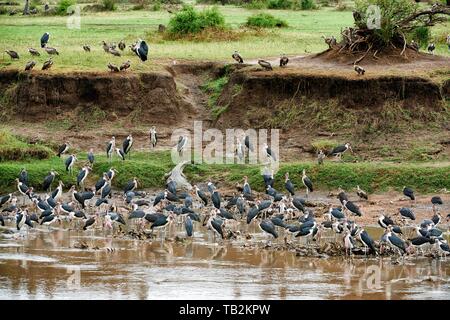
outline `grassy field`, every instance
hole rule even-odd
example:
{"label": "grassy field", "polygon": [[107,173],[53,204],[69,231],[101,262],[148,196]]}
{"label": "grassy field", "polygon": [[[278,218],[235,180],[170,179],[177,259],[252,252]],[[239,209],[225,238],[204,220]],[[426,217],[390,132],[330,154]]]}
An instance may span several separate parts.
{"label": "grassy field", "polygon": [[[288,28],[269,30],[258,36],[250,35],[235,41],[196,42],[183,40],[171,41],[161,39],[157,32],[158,24],[168,24],[171,15],[166,11],[123,11],[91,13],[82,12],[81,21],[81,29],[68,29],[66,23],[68,17],[54,16],[0,16],[0,68],[11,67],[21,68],[32,58],[27,51],[28,47],[39,48],[39,39],[44,32],[50,32],[51,36],[49,46],[56,47],[61,54],[55,57],[53,69],[61,71],[80,70],[105,70],[108,62],[119,64],[127,59],[131,59],[134,71],[156,70],[169,61],[176,59],[212,60],[231,61],[231,53],[238,50],[245,59],[272,56],[277,56],[282,53],[297,55],[321,51],[327,48],[321,35],[339,35],[341,28],[353,25],[352,11],[338,11],[334,8],[323,8],[319,10],[305,11],[279,10],[252,10],[231,6],[220,6],[219,10],[224,14],[226,23],[233,29],[241,29],[248,16],[264,11],[284,20],[289,24]],[[147,39],[150,46],[149,61],[141,63],[127,47],[125,56],[117,57],[104,53],[100,44],[102,40],[118,43],[122,38],[129,45],[138,38]],[[433,27],[432,36],[437,40],[444,40],[450,24]],[[3,51],[8,49],[16,50],[22,58],[18,61],[12,61]],[[443,43],[437,46],[436,54],[450,55],[446,47]],[[44,52],[40,57],[34,58],[38,63],[39,68],[48,55]],[[85,44],[90,44],[93,52],[85,53],[81,47]]]}
{"label": "grassy field", "polygon": [[[316,188],[328,190],[335,190],[340,186],[347,190],[351,190],[358,185],[370,192],[386,191],[390,189],[401,190],[403,186],[408,185],[423,193],[433,193],[445,188],[450,188],[450,165],[427,163],[406,163],[398,164],[386,162],[368,163],[346,163],[326,162],[322,167],[312,162],[283,163],[275,177],[276,181],[275,189],[284,190],[284,175],[286,171],[290,172],[291,181],[296,185],[298,190],[302,188],[301,175],[302,168],[306,169]],[[148,153],[132,153],[132,159],[122,162],[117,159],[110,165],[104,155],[96,155],[97,162],[93,165],[93,171],[89,177],[87,185],[93,185],[100,176],[112,166],[120,172],[114,182],[114,187],[121,188],[135,176],[139,179],[142,188],[164,187],[164,174],[170,171],[173,166],[169,151]],[[64,169],[63,160],[55,156],[46,160],[18,161],[8,161],[0,163],[0,194],[15,189],[14,180],[22,168],[26,168],[29,173],[31,185],[38,189],[49,170],[54,169],[60,173],[59,177],[65,184],[67,188],[76,182],[76,168],[73,176],[69,176]],[[192,183],[206,182],[210,179],[222,187],[226,186],[231,187],[237,182],[241,182],[244,175],[249,176],[250,183],[255,190],[263,191],[263,180],[260,174],[260,167],[253,165],[217,165],[197,164],[187,166],[185,172],[187,176]],[[79,153],[77,167],[81,167],[87,161],[86,154]]]}

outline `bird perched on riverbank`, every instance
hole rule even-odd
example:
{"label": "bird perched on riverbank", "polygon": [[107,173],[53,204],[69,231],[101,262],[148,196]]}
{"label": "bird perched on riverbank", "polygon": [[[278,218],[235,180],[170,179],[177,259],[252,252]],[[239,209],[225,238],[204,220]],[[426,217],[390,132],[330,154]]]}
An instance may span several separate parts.
{"label": "bird perched on riverbank", "polygon": [[354,65],[354,69],[357,73],[359,75],[364,75],[365,73],[365,69],[362,67],[358,65]]}
{"label": "bird perched on riverbank", "polygon": [[46,46],[49,40],[50,36],[51,35],[47,32],[45,32],[42,36],[40,40],[41,48],[47,47]]}
{"label": "bird perched on riverbank", "polygon": [[242,64],[244,62],[242,57],[241,56],[238,52],[239,51],[235,51],[232,55],[232,58],[240,64]]}
{"label": "bird perched on riverbank", "polygon": [[71,154],[66,160],[65,163],[66,170],[69,174],[73,175],[72,174],[73,167],[77,159],[75,155]]}
{"label": "bird perched on riverbank", "polygon": [[306,169],[303,169],[302,174],[302,181],[306,189],[306,196],[308,197],[309,192],[313,192],[313,186],[312,182],[309,177],[307,177],[306,173]]}
{"label": "bird perched on riverbank", "polygon": [[111,63],[108,63],[107,67],[109,68],[111,72],[118,72],[120,71],[118,67],[115,65]]}
{"label": "bird perched on riverbank", "polygon": [[259,61],[258,59],[258,64],[265,70],[273,70],[273,69],[270,63],[267,61],[260,59]]}
{"label": "bird perched on riverbank", "polygon": [[326,156],[323,151],[324,150],[319,150],[319,152],[317,156],[317,160],[319,165],[322,165],[324,160]]}
{"label": "bird perched on riverbank", "polygon": [[280,57],[280,67],[284,67],[287,66],[288,62],[289,62],[289,58],[284,54],[283,53]]}
{"label": "bird perched on riverbank", "polygon": [[435,45],[434,43],[430,43],[427,48],[428,52],[428,53],[433,54],[434,54],[435,49]]}
{"label": "bird perched on riverbank", "polygon": [[16,51],[10,50],[5,50],[5,51],[11,58],[12,59],[19,59],[19,55]]}
{"label": "bird perched on riverbank", "polygon": [[139,40],[135,46],[133,51],[134,51],[139,58],[144,62],[147,60],[148,52],[148,47],[147,43],[143,40],[139,39]]}
{"label": "bird perched on riverbank", "polygon": [[30,61],[26,64],[25,69],[25,71],[31,71],[34,67],[36,64],[36,62],[34,61]]}
{"label": "bird perched on riverbank", "polygon": [[129,134],[123,142],[122,147],[122,149],[125,154],[129,154],[131,151],[132,145],[133,147],[133,142],[134,142],[133,138],[131,134]]}
{"label": "bird perched on riverbank", "polygon": [[352,150],[350,143],[346,143],[345,145],[340,145],[336,147],[331,151],[331,155],[335,156],[341,160],[342,159],[342,155],[348,150]]}
{"label": "bird perched on riverbank", "polygon": [[330,49],[337,44],[337,41],[335,37],[333,36],[328,37],[322,36],[322,39],[323,37],[325,43],[329,46],[329,50]]}
{"label": "bird perched on riverbank", "polygon": [[51,68],[53,64],[53,61],[51,57],[50,56],[49,60],[45,61],[43,65],[42,70],[47,70]]}
{"label": "bird perched on riverbank", "polygon": [[122,64],[120,67],[120,71],[125,71],[130,68],[131,64],[131,62],[132,61],[128,60],[123,63]]}
{"label": "bird perched on riverbank", "polygon": [[404,186],[402,192],[403,190],[403,194],[410,199],[410,200],[415,201],[415,197],[414,192],[411,188],[407,187]]}
{"label": "bird perched on riverbank", "polygon": [[33,48],[28,48],[29,53],[33,56],[40,56],[40,55],[39,51]]}

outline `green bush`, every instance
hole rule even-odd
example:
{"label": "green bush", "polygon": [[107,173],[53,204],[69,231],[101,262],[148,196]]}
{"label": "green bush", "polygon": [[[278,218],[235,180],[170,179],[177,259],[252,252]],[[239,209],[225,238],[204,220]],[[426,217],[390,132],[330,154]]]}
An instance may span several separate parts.
{"label": "green bush", "polygon": [[66,15],[68,14],[67,9],[71,6],[76,4],[76,1],[74,0],[60,0],[57,5],[55,9],[57,14],[62,15]]}
{"label": "green bush", "polygon": [[316,5],[314,1],[315,0],[300,0],[299,5],[301,10],[311,10],[316,9]]}
{"label": "green bush", "polygon": [[250,27],[266,28],[283,27],[287,27],[288,25],[284,20],[277,18],[270,14],[264,13],[259,13],[248,17],[246,25]]}
{"label": "green bush", "polygon": [[209,9],[206,9],[201,12],[197,11],[190,5],[187,5],[170,19],[168,31],[172,34],[194,34],[208,28],[223,29],[225,28],[225,21],[224,17],[215,6]]}
{"label": "green bush", "polygon": [[161,8],[161,4],[158,0],[158,2],[156,2],[152,5],[151,10],[154,11],[160,11],[162,7]]}
{"label": "green bush", "polygon": [[258,10],[263,9],[267,7],[267,2],[264,0],[255,0],[246,3],[242,6],[248,9],[254,9]]}
{"label": "green bush", "polygon": [[105,11],[115,11],[116,9],[116,0],[102,0],[103,8],[104,6]]}
{"label": "green bush", "polygon": [[422,47],[426,47],[430,41],[431,35],[430,29],[429,28],[424,26],[420,26],[420,27],[415,28],[412,33],[412,39],[413,39]]}
{"label": "green bush", "polygon": [[267,4],[267,8],[270,9],[289,9],[293,6],[293,2],[290,0],[269,0]]}

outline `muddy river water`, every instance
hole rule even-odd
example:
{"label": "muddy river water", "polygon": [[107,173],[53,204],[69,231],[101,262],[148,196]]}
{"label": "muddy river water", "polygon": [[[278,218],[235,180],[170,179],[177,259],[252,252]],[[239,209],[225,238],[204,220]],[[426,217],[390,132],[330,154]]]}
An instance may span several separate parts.
{"label": "muddy river water", "polygon": [[[206,232],[197,231],[191,241],[145,241],[105,237],[102,233],[88,234],[77,231],[43,229],[18,234],[6,233],[0,234],[0,299],[249,299],[448,299],[450,295],[450,259],[436,259],[421,257],[409,257],[402,263],[395,263],[390,257],[378,258],[354,258],[350,260],[342,257],[310,258],[296,256],[295,252],[245,247],[227,242],[220,244],[211,242],[211,235]],[[182,226],[172,225],[171,235],[183,235]],[[378,239],[381,232],[379,228],[368,228],[369,232]],[[89,249],[80,249],[76,244],[81,242],[88,245]],[[263,240],[255,227],[255,240]]]}

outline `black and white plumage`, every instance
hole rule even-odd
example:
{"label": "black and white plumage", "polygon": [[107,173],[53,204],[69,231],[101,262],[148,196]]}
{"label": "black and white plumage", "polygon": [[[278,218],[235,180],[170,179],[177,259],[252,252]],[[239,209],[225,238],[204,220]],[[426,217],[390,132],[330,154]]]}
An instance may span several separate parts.
{"label": "black and white plumage", "polygon": [[448,243],[437,238],[435,244],[438,250],[439,254],[447,255],[450,254],[450,249]]}
{"label": "black and white plumage", "polygon": [[186,136],[180,136],[177,143],[177,151],[180,157],[181,157],[184,150],[188,142],[188,137]]}
{"label": "black and white plumage", "polygon": [[273,69],[270,63],[267,61],[260,59],[259,61],[258,59],[258,64],[265,70],[273,70]]}
{"label": "black and white plumage", "polygon": [[414,201],[415,199],[415,197],[413,189],[412,189],[408,187],[403,187],[403,194],[407,197]]}
{"label": "black and white plumage", "polygon": [[173,194],[176,195],[177,193],[177,184],[175,180],[170,180],[170,181],[166,183],[166,187],[168,191],[169,191]]}
{"label": "black and white plumage", "polygon": [[351,212],[353,214],[358,216],[362,216],[362,213],[360,209],[357,205],[350,201],[344,200],[343,203],[344,208]]}
{"label": "black and white plumage", "polygon": [[54,223],[60,221],[59,218],[60,217],[55,216],[57,215],[51,214],[44,217],[43,218],[40,223],[40,225],[45,225],[49,226]]}
{"label": "black and white plumage", "polygon": [[304,199],[298,197],[294,197],[292,200],[292,205],[298,210],[302,212],[306,212],[305,211],[304,203],[305,203]]}
{"label": "black and white plumage", "polygon": [[63,144],[58,148],[58,151],[57,156],[60,157],[68,151],[70,147],[70,144],[67,142]]}
{"label": "black and white plumage", "polygon": [[404,207],[399,209],[399,212],[402,217],[407,218],[411,220],[415,220],[416,219],[414,214],[412,210],[410,208],[406,208]]}
{"label": "black and white plumage", "polygon": [[72,170],[74,165],[77,160],[76,156],[72,154],[65,160],[65,167],[67,172],[72,173]]}
{"label": "black and white plumage", "polygon": [[232,58],[240,64],[242,64],[244,62],[242,57],[241,56],[238,52],[239,51],[235,51],[232,55]]}
{"label": "black and white plumage", "polygon": [[265,152],[266,157],[272,161],[277,161],[277,158],[274,152],[267,144],[268,143],[264,143],[263,148]]}
{"label": "black and white plumage", "polygon": [[51,68],[53,64],[53,61],[51,57],[46,61],[45,61],[42,67],[42,70],[47,70]]}
{"label": "black and white plumage", "polygon": [[357,190],[356,192],[358,196],[362,199],[368,200],[368,196],[366,192],[364,190],[360,189],[359,185],[357,185]]}
{"label": "black and white plumage", "polygon": [[331,217],[337,220],[340,220],[345,219],[345,216],[343,212],[337,208],[333,208],[332,205],[329,210],[329,215],[330,213]]}
{"label": "black and white plumage", "polygon": [[93,216],[86,220],[83,226],[83,230],[85,231],[89,229],[94,229],[95,227],[96,220],[96,216]]}
{"label": "black and white plumage", "polygon": [[437,213],[435,213],[431,219],[434,224],[434,226],[437,226],[441,221],[442,217],[438,211]]}
{"label": "black and white plumage", "polygon": [[33,48],[28,48],[29,53],[33,56],[40,56],[40,52],[37,50]]}
{"label": "black and white plumage", "polygon": [[259,226],[261,230],[271,235],[275,238],[278,238],[278,234],[276,230],[275,231],[275,226],[271,220],[270,220],[267,219],[260,222]]}
{"label": "black and white plumage", "polygon": [[291,196],[293,196],[295,195],[295,191],[293,183],[292,183],[289,178],[289,174],[290,173],[286,172],[285,177],[285,187],[287,191],[288,191]]}
{"label": "black and white plumage", "polygon": [[388,226],[392,226],[394,225],[394,221],[388,216],[386,216],[382,214],[383,215],[380,215],[377,221],[380,226],[385,229],[389,228],[388,227]]}
{"label": "black and white plumage", "polygon": [[63,188],[64,184],[62,181],[59,181],[58,187],[52,192],[51,197],[52,198],[56,200],[58,200],[62,195],[63,191],[62,186]]}
{"label": "black and white plumage", "polygon": [[130,191],[134,191],[138,186],[138,182],[136,177],[135,177],[127,183],[123,190],[125,194]]}
{"label": "black and white plumage", "polygon": [[414,51],[419,52],[420,47],[418,43],[416,42],[414,41],[416,40],[411,40],[410,46]]}
{"label": "black and white plumage", "polygon": [[312,182],[309,177],[307,177],[306,173],[306,169],[303,169],[302,174],[302,181],[306,189],[306,194],[308,197],[309,192],[313,192],[313,186]]}
{"label": "black and white plumage", "polygon": [[387,229],[387,233],[385,234],[385,238],[390,245],[398,250],[402,256],[405,252],[406,254],[406,245],[404,241],[400,238],[394,234],[392,234],[390,227]]}
{"label": "black and white plumage", "polygon": [[12,59],[19,59],[19,55],[16,51],[10,50],[5,50],[5,51],[11,58]]}
{"label": "black and white plumage", "polygon": [[119,157],[122,161],[125,161],[125,154],[123,150],[119,148],[116,148],[116,152]]}
{"label": "black and white plumage", "polygon": [[107,157],[111,163],[113,152],[114,154],[115,146],[115,137],[113,136],[109,142],[107,144],[106,149],[106,153]]}
{"label": "black and white plumage", "polygon": [[245,146],[252,152],[254,151],[254,147],[252,141],[251,141],[249,136],[247,136],[249,135],[245,136],[244,141]]}
{"label": "black and white plumage", "polygon": [[331,155],[341,158],[344,153],[348,150],[352,150],[352,149],[349,143],[344,144],[346,145],[340,145],[336,147],[331,151]]}
{"label": "black and white plumage", "polygon": [[434,43],[430,43],[427,47],[428,53],[433,54],[434,54],[435,49],[435,45]]}
{"label": "black and white plumage", "polygon": [[21,183],[19,179],[16,179],[17,184],[17,188],[20,193],[25,196],[28,196],[29,191],[29,187],[22,182]]}
{"label": "black and white plumage", "polygon": [[376,253],[375,245],[373,240],[366,231],[362,228],[360,229],[358,229],[357,234],[358,238],[364,246],[370,250],[371,252]]}
{"label": "black and white plumage", "polygon": [[77,176],[77,186],[83,186],[84,189],[84,182],[88,175],[91,170],[91,168],[87,166],[84,166],[80,171]]}
{"label": "black and white plumage", "polygon": [[151,148],[155,148],[157,144],[158,138],[155,125],[150,130],[149,135],[150,141],[150,145],[153,147]]}
{"label": "black and white plumage", "polygon": [[289,58],[284,54],[283,53],[280,57],[280,67],[284,67],[287,66],[288,62],[289,62]]}
{"label": "black and white plumage", "polygon": [[431,203],[434,205],[443,205],[443,201],[441,197],[439,196],[433,196],[431,199]]}
{"label": "black and white plumage", "polygon": [[246,176],[244,176],[243,193],[244,197],[252,198],[252,190],[248,182],[248,177]]}
{"label": "black and white plumage", "polygon": [[26,71],[30,71],[35,67],[36,63],[35,61],[31,61],[27,62],[27,63],[24,70]]}
{"label": "black and white plumage", "polygon": [[359,75],[364,75],[365,73],[365,69],[362,67],[358,65],[354,65],[354,69],[357,73]]}
{"label": "black and white plumage", "polygon": [[47,47],[46,46],[49,40],[50,35],[49,32],[45,32],[42,36],[40,40],[40,42],[41,48]]}
{"label": "black and white plumage", "polygon": [[91,50],[91,49],[89,45],[83,45],[83,50],[86,52],[90,52]]}
{"label": "black and white plumage", "polygon": [[1,196],[0,199],[0,207],[6,204],[11,202],[13,198],[13,196],[11,192],[10,194],[4,195],[6,196]]}
{"label": "black and white plumage", "polygon": [[132,134],[128,135],[126,139],[124,140],[122,145],[122,149],[125,154],[129,154],[133,145],[134,140],[133,139]]}
{"label": "black and white plumage", "polygon": [[196,194],[201,200],[205,206],[208,204],[208,198],[204,192],[199,189],[197,185],[194,185],[194,187]]}
{"label": "black and white plumage", "polygon": [[136,53],[136,54],[143,62],[147,60],[148,52],[148,47],[147,43],[143,40],[139,40],[135,46],[133,51]]}

